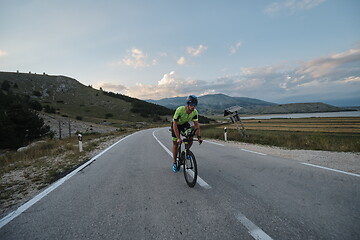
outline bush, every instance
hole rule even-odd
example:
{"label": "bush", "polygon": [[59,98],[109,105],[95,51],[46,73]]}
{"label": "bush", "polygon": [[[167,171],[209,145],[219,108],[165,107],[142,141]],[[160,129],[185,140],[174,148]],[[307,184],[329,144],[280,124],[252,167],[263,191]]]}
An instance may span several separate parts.
{"label": "bush", "polygon": [[33,91],[33,95],[39,97],[43,96],[42,95],[40,91]]}
{"label": "bush", "polygon": [[1,88],[1,89],[5,91],[9,91],[9,90],[11,86],[10,87],[10,82],[6,80],[2,83]]}
{"label": "bush", "polygon": [[114,117],[113,116],[113,114],[111,113],[107,113],[105,116],[106,119]]}
{"label": "bush", "polygon": [[48,105],[47,104],[44,108],[44,111],[47,113],[56,113],[56,109],[52,107],[51,107]]}
{"label": "bush", "polygon": [[0,148],[7,148],[16,149],[27,144],[32,141],[40,138],[46,135],[50,130],[50,126],[44,126],[44,122],[42,118],[39,118],[37,114],[24,105],[18,104],[8,105],[0,112]]}
{"label": "bush", "polygon": [[41,106],[43,105],[39,104],[41,103],[35,100],[30,100],[29,102],[29,106],[30,108],[35,110],[37,111],[41,111],[43,107]]}

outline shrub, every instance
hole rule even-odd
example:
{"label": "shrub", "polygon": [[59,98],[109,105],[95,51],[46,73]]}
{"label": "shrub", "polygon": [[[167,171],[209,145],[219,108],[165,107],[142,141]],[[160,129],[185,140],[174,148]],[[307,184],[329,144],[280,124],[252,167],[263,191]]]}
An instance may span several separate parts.
{"label": "shrub", "polygon": [[39,97],[43,96],[42,95],[40,91],[33,91],[33,95]]}
{"label": "shrub", "polygon": [[23,146],[34,140],[46,135],[50,130],[50,126],[44,126],[44,122],[43,119],[38,117],[38,115],[23,105],[12,105],[9,109],[5,110],[6,114],[5,113],[1,116],[0,133],[0,148],[10,148],[15,149],[19,147]]}
{"label": "shrub", "polygon": [[11,86],[10,87],[10,82],[6,80],[2,83],[1,88],[1,89],[5,91],[9,91],[9,90]]}
{"label": "shrub", "polygon": [[105,116],[106,119],[114,117],[113,116],[113,114],[111,113],[107,113]]}
{"label": "shrub", "polygon": [[41,103],[35,100],[30,100],[29,102],[29,106],[30,108],[35,110],[37,111],[41,111],[43,107],[41,106],[43,105],[39,104]]}
{"label": "shrub", "polygon": [[56,113],[56,109],[52,107],[51,107],[48,105],[47,104],[44,108],[44,111],[47,113]]}

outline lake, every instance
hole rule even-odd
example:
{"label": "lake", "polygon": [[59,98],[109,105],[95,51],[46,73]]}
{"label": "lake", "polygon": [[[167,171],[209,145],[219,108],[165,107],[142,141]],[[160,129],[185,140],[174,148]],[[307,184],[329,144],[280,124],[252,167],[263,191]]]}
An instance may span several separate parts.
{"label": "lake", "polygon": [[241,117],[241,119],[264,119],[283,118],[310,118],[315,117],[313,118],[320,117],[360,117],[360,111],[345,111],[343,112],[332,112],[312,113],[303,113],[285,114],[281,114],[261,115],[252,115],[254,116]]}

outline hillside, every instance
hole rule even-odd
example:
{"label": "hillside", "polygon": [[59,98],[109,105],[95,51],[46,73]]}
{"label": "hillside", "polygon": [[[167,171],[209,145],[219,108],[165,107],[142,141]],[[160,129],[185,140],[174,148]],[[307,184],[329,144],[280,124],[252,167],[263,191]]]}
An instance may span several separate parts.
{"label": "hillside", "polygon": [[4,92],[8,91],[15,94],[28,95],[33,100],[37,101],[50,112],[55,112],[60,115],[91,122],[111,122],[117,124],[125,122],[146,122],[161,121],[160,115],[171,115],[173,111],[162,106],[148,103],[144,101],[132,98],[119,94],[109,93],[94,89],[90,86],[86,86],[82,84],[75,79],[63,76],[53,76],[42,74],[0,72],[0,84]]}
{"label": "hillside", "polygon": [[[240,97],[232,97],[222,94],[211,94],[199,97],[199,104],[197,108],[201,114],[222,114],[224,109],[232,106],[237,105],[247,109],[251,109],[255,108],[259,106],[272,106],[276,104],[252,98]],[[159,100],[146,100],[149,102],[164,106],[168,108],[174,109],[179,106],[184,105],[187,97],[176,97],[174,98],[167,98]]]}

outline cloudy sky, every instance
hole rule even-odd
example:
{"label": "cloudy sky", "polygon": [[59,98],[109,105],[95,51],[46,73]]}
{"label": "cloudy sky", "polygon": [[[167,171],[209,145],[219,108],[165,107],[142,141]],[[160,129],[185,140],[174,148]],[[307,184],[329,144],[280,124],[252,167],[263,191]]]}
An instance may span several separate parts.
{"label": "cloudy sky", "polygon": [[360,0],[183,0],[179,1],[159,0],[70,0],[0,0],[0,71],[14,71],[44,73],[73,77],[83,84],[143,99],[156,99],[194,94],[199,95],[222,93],[232,96],[250,97],[280,103],[321,101],[338,105],[360,105]]}

